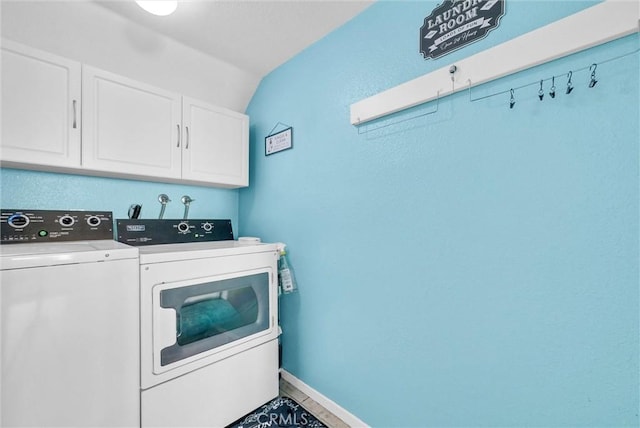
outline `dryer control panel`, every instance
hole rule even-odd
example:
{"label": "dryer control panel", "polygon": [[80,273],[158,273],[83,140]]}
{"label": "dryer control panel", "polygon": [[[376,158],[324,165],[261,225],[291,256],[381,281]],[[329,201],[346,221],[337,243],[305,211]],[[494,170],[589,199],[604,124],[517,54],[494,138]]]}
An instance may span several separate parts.
{"label": "dryer control panel", "polygon": [[151,219],[117,219],[117,241],[135,246],[182,243],[234,240],[231,219],[191,219],[187,220]]}
{"label": "dryer control panel", "polygon": [[0,209],[0,242],[4,244],[9,243],[49,242],[70,241],[98,240],[113,239],[113,227],[112,212],[108,211],[50,210],[6,209]]}

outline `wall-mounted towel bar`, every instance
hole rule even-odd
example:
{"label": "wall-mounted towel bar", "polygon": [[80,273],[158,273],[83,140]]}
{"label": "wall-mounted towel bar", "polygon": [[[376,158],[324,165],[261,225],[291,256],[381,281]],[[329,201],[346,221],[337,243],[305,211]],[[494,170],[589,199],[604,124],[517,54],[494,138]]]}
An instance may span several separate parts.
{"label": "wall-mounted towel bar", "polygon": [[624,1],[608,0],[487,50],[456,62],[454,73],[451,64],[427,74],[352,104],[350,110],[350,124],[357,125],[425,103],[535,66],[638,32],[640,17],[640,5],[635,1]]}

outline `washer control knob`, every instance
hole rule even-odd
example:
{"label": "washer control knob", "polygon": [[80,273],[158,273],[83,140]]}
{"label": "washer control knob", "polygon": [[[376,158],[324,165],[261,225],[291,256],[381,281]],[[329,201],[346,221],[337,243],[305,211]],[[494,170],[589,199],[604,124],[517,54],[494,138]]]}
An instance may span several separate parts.
{"label": "washer control knob", "polygon": [[101,219],[97,216],[91,216],[87,218],[87,224],[92,227],[96,227],[100,225],[101,221]]}
{"label": "washer control knob", "polygon": [[8,218],[7,222],[11,227],[16,228],[22,228],[27,226],[30,222],[30,221],[29,217],[23,214],[13,214]]}
{"label": "washer control knob", "polygon": [[68,215],[63,215],[65,216],[60,217],[59,222],[62,226],[71,227],[75,222],[74,218],[72,216]]}
{"label": "washer control knob", "polygon": [[186,222],[180,222],[177,226],[178,231],[182,233],[187,233],[189,230],[189,224]]}
{"label": "washer control knob", "polygon": [[210,223],[209,222],[205,222],[202,226],[202,228],[207,232],[211,232],[209,231],[213,230],[213,225]]}

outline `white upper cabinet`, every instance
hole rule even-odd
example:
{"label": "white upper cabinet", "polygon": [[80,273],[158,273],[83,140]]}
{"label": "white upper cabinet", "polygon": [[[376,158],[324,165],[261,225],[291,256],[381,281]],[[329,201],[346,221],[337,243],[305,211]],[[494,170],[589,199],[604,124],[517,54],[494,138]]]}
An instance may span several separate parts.
{"label": "white upper cabinet", "polygon": [[248,179],[249,120],[248,116],[183,96],[184,149],[182,156],[182,179],[223,183],[230,186],[248,186]]}
{"label": "white upper cabinet", "polygon": [[56,167],[81,167],[81,64],[76,62],[12,42],[3,40],[1,49],[2,77],[2,129],[0,147],[0,157],[4,165],[12,166],[12,163],[23,163]]}
{"label": "white upper cabinet", "polygon": [[166,178],[181,178],[181,102],[180,95],[125,78],[93,67],[84,66],[82,74],[83,105],[82,158],[83,168],[108,172]]}
{"label": "white upper cabinet", "polygon": [[0,159],[2,166],[126,178],[138,178],[152,181],[181,182],[231,188],[248,186],[249,117],[245,115],[118,75],[9,41],[2,40],[2,140],[0,144]]}

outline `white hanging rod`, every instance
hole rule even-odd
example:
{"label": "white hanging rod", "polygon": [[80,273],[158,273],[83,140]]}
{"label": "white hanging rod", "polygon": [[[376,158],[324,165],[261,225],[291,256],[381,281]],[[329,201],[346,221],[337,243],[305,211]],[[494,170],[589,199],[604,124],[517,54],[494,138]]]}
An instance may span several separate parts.
{"label": "white hanging rod", "polygon": [[[350,124],[357,125],[431,101],[538,65],[638,32],[640,21],[640,4],[634,0],[608,0],[589,8],[476,54],[352,104],[350,108]],[[450,71],[455,64],[455,73]]]}

